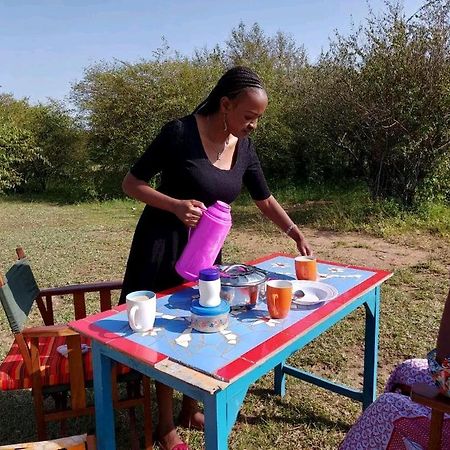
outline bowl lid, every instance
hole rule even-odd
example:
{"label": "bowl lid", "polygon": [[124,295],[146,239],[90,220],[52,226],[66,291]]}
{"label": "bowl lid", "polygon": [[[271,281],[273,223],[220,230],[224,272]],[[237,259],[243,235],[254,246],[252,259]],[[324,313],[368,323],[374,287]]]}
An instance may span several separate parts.
{"label": "bowl lid", "polygon": [[229,303],[222,299],[218,306],[212,307],[205,307],[199,304],[199,300],[194,300],[191,305],[190,311],[194,314],[200,316],[215,316],[227,313],[230,311],[230,307]]}
{"label": "bowl lid", "polygon": [[257,285],[267,280],[267,273],[263,270],[254,266],[241,264],[232,264],[230,265],[223,265],[219,266],[221,283],[224,286],[243,287],[248,286]]}

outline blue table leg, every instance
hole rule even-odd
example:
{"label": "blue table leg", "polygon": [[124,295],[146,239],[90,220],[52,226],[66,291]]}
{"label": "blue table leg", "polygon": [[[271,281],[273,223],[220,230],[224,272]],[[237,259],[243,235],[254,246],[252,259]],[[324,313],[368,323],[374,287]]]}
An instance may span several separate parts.
{"label": "blue table leg", "polygon": [[98,450],[111,450],[116,448],[115,437],[115,430],[114,413],[112,395],[112,380],[111,376],[112,360],[103,354],[94,339],[92,345],[94,380],[95,419],[96,425],[96,442]]}
{"label": "blue table leg", "polygon": [[206,450],[228,450],[228,425],[226,394],[222,391],[210,396],[206,397],[204,401],[205,429],[205,446]]}
{"label": "blue table leg", "polygon": [[244,383],[238,383],[241,385],[235,385],[224,391],[217,391],[214,395],[208,396],[204,399],[205,427],[205,440],[206,450],[224,450],[228,449],[228,437],[235,422],[243,401],[247,393],[248,388],[248,384]]}
{"label": "blue table leg", "polygon": [[363,398],[363,409],[367,408],[376,399],[377,381],[378,344],[380,305],[380,287],[376,287],[373,292],[373,295],[371,299],[365,303],[366,316],[365,325],[365,339],[364,362]]}
{"label": "blue table leg", "polygon": [[285,393],[286,378],[286,374],[283,369],[284,369],[285,361],[283,361],[283,362],[277,365],[274,369],[274,390],[275,394],[284,397]]}

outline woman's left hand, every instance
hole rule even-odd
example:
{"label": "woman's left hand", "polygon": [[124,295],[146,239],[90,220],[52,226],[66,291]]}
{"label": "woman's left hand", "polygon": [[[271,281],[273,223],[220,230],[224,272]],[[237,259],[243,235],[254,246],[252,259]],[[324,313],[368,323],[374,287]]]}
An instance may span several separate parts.
{"label": "woman's left hand", "polygon": [[296,240],[297,249],[302,256],[311,256],[313,252],[306,239],[301,232],[299,232],[299,236]]}

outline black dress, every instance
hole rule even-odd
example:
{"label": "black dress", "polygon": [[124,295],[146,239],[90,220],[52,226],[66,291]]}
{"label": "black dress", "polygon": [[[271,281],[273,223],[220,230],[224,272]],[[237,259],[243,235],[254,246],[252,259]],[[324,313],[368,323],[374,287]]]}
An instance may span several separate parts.
{"label": "black dress", "polygon": [[[161,181],[157,190],[169,196],[179,199],[195,199],[204,203],[207,207],[219,200],[229,203],[235,200],[244,184],[254,200],[263,200],[269,197],[270,193],[257,156],[250,140],[246,138],[238,140],[232,167],[228,170],[223,170],[214,166],[208,158],[202,144],[195,117],[191,115],[170,122],[164,126],[159,134],[130,170],[135,177],[148,182],[156,173],[161,173]],[[174,266],[187,242],[188,228],[172,213],[146,205],[136,228],[127,264],[120,301],[123,304],[128,293],[137,290],[147,290],[158,291],[176,286],[182,282],[182,278],[176,273]]]}

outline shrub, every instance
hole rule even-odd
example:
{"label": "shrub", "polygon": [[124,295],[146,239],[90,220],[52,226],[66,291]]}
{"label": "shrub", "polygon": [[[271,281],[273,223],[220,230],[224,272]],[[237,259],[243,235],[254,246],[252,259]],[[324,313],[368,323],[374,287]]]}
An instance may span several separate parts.
{"label": "shrub", "polygon": [[9,124],[0,124],[0,192],[18,190],[22,188],[31,181],[33,174],[29,166],[46,165],[46,162],[42,155],[42,149],[36,145],[31,133]]}

